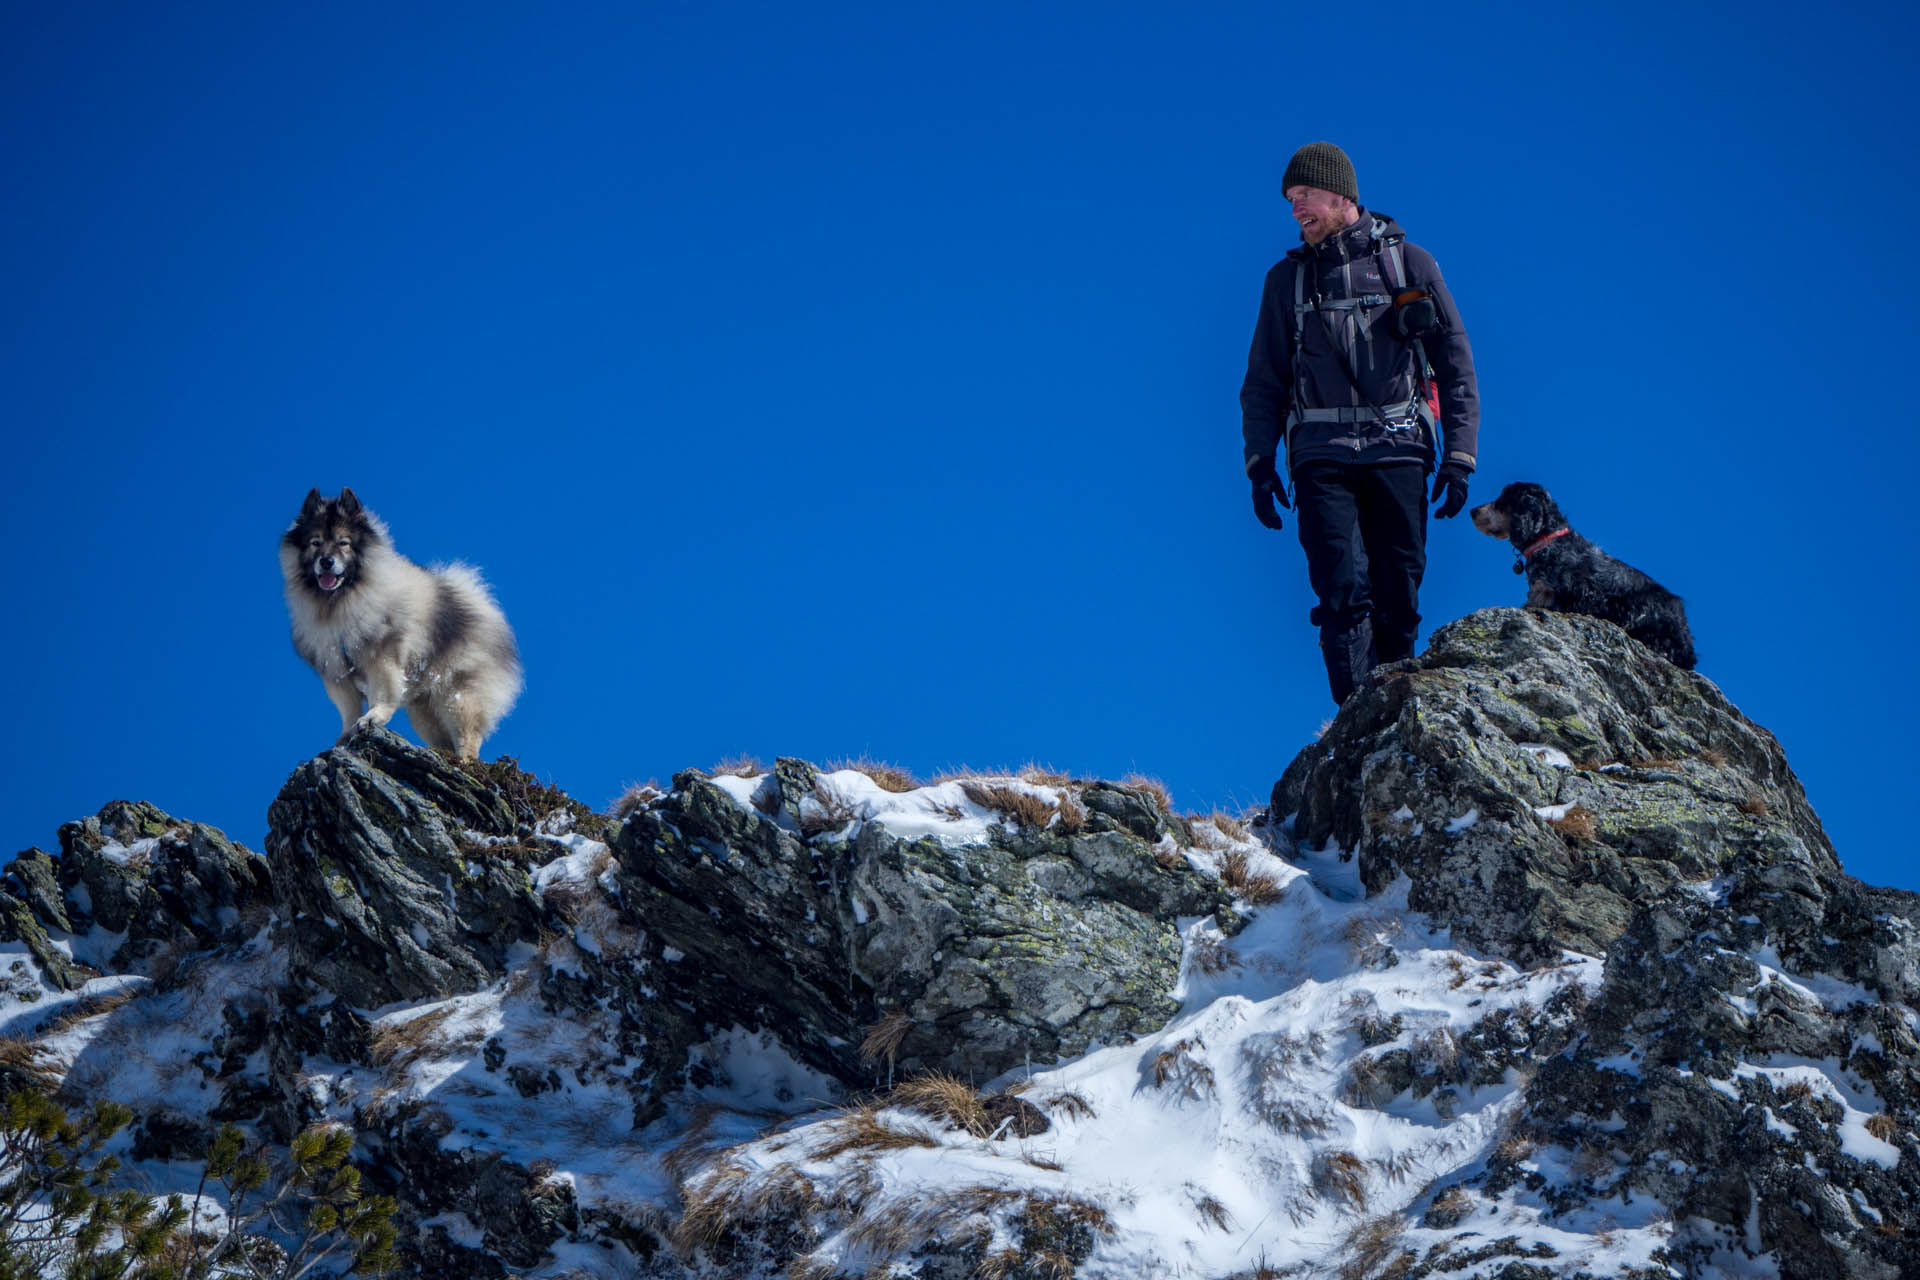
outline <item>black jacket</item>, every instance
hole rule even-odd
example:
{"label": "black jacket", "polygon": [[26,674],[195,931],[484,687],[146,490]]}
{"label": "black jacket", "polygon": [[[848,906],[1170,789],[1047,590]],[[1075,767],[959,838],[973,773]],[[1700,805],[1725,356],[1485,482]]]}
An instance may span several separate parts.
{"label": "black jacket", "polygon": [[1415,384],[1413,347],[1396,334],[1391,305],[1385,302],[1344,310],[1316,310],[1303,315],[1298,353],[1295,349],[1296,273],[1303,273],[1305,299],[1351,299],[1393,292],[1386,272],[1385,246],[1399,238],[1407,287],[1427,289],[1437,305],[1440,329],[1423,341],[1439,390],[1445,461],[1462,463],[1470,472],[1476,464],[1479,403],[1470,347],[1460,316],[1431,254],[1408,242],[1392,218],[1362,210],[1355,224],[1315,245],[1301,244],[1268,272],[1241,393],[1246,463],[1260,456],[1275,456],[1285,438],[1288,469],[1319,460],[1371,463],[1417,460],[1432,467],[1434,442],[1423,422],[1396,432],[1377,420],[1354,422],[1298,422],[1287,432],[1290,409],[1334,409],[1405,402]]}

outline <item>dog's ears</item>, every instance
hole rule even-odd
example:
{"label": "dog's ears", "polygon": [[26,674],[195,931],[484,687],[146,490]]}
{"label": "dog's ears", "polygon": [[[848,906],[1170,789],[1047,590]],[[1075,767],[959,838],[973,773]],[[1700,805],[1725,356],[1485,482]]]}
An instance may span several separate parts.
{"label": "dog's ears", "polygon": [[350,488],[343,487],[338,501],[338,505],[342,513],[350,517],[360,514],[361,504],[357,497]]}
{"label": "dog's ears", "polygon": [[301,513],[303,518],[310,517],[318,511],[324,502],[324,499],[318,488],[310,489],[302,508]]}

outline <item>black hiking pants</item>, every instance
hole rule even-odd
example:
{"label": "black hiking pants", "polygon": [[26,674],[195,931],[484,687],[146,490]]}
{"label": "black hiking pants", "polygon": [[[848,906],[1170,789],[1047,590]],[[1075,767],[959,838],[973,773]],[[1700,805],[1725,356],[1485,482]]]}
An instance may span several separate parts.
{"label": "black hiking pants", "polygon": [[1367,465],[1317,461],[1302,466],[1294,476],[1298,534],[1307,558],[1309,581],[1319,601],[1309,617],[1318,627],[1332,695],[1341,704],[1375,665],[1408,657],[1412,654],[1419,624],[1418,595],[1425,569],[1426,469],[1416,461]]}

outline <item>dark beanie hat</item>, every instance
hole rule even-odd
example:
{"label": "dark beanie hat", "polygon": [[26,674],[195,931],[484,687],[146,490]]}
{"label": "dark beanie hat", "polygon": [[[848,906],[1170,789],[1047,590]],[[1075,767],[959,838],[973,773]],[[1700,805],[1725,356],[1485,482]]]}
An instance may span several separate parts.
{"label": "dark beanie hat", "polygon": [[1284,172],[1281,191],[1285,192],[1299,183],[1344,196],[1358,203],[1357,182],[1353,165],[1346,153],[1330,142],[1321,141],[1307,144],[1296,151]]}

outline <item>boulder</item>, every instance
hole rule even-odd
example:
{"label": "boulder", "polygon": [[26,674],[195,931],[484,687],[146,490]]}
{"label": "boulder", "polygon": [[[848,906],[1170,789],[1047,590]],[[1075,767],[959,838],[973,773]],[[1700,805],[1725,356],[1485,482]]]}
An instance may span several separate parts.
{"label": "boulder", "polygon": [[532,834],[497,787],[441,757],[382,729],[367,731],[297,768],[269,809],[268,849],[274,898],[289,929],[295,977],[363,1009],[476,989],[503,975],[508,948],[537,935],[542,917],[525,864],[533,857],[519,841]]}
{"label": "boulder", "polygon": [[1835,852],[1772,734],[1745,718],[1705,676],[1677,668],[1606,622],[1580,615],[1501,608],[1478,611],[1440,629],[1422,656],[1378,669],[1347,703],[1320,741],[1298,755],[1273,789],[1271,812],[1294,851],[1338,851],[1374,893],[1403,875],[1411,881],[1409,903],[1472,944],[1525,965],[1552,961],[1564,949],[1599,955],[1625,931],[1639,902],[1710,877],[1737,858],[1796,865],[1809,874],[1838,871]]}

